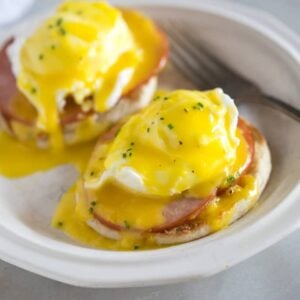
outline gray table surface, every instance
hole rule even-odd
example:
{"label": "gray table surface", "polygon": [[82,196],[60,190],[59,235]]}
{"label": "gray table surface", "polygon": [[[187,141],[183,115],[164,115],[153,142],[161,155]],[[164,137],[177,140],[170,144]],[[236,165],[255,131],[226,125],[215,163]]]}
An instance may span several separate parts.
{"label": "gray table surface", "polygon": [[[202,280],[196,280],[178,284],[158,287],[116,289],[89,289],[73,287],[41,277],[0,261],[0,300],[48,300],[52,299],[79,300],[83,299],[88,300],[100,299],[105,300],[154,300],[168,299],[172,300],[187,299],[250,299],[300,299],[300,232],[299,230],[272,247],[230,269],[210,278]],[[272,13],[300,34],[300,0],[236,0],[236,2],[244,3],[254,7],[260,8]],[[50,3],[56,2],[56,0],[38,1],[36,9]]]}

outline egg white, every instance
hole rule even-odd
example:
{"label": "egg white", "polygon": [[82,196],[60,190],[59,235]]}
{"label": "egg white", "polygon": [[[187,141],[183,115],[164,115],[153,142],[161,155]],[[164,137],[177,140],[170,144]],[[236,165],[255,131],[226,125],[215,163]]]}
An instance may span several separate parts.
{"label": "egg white", "polygon": [[144,193],[147,192],[144,182],[140,174],[134,169],[130,167],[123,167],[119,169],[117,169],[117,168],[105,170],[100,177],[98,181],[87,181],[84,185],[88,188],[92,188],[92,189],[100,187],[105,184],[105,182],[113,180],[117,182],[119,184],[127,188],[136,192]]}

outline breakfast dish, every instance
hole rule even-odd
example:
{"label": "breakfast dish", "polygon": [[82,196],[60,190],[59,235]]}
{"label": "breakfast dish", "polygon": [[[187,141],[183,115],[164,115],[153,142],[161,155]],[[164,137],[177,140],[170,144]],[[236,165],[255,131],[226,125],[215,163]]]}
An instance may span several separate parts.
{"label": "breakfast dish", "polygon": [[[103,236],[86,224],[85,218],[78,218],[75,195],[77,187],[70,188],[86,168],[86,162],[91,159],[91,151],[95,146],[94,141],[64,147],[64,160],[53,162],[62,151],[57,151],[55,156],[50,149],[35,149],[5,133],[0,131],[0,259],[45,277],[77,286],[94,287],[127,287],[165,284],[193,278],[205,278],[229,268],[273,245],[299,227],[299,153],[295,137],[299,132],[299,122],[268,106],[247,102],[238,107],[239,115],[262,133],[270,147],[272,159],[272,172],[264,192],[249,213],[233,224],[217,232],[196,240],[170,247],[166,244],[149,243],[129,242],[130,238],[115,240]],[[205,0],[192,6],[182,2],[180,7],[171,5],[164,6],[147,1],[143,5],[138,1],[131,1],[141,12],[154,20],[181,25],[183,31],[194,28],[195,38],[201,40],[207,49],[227,63],[229,67],[244,75],[274,96],[279,97],[296,106],[299,93],[299,61],[298,40],[285,28],[275,22],[265,23],[260,12],[249,12],[249,18],[244,17],[245,9],[218,3],[214,5]],[[180,89],[194,90],[198,88],[190,82],[185,82],[184,73],[165,67],[158,77],[158,90],[173,91]],[[31,30],[46,15],[39,13],[12,25],[0,34],[1,46],[11,37],[19,36]],[[151,249],[156,247],[161,249],[142,251],[113,251],[124,249]],[[285,70],[284,85],[277,75],[281,69]],[[128,119],[122,119],[119,124],[125,124]],[[227,44],[232,46],[224,47],[224,36]],[[54,213],[53,226],[49,225]],[[232,45],[238,45],[234,50],[234,56]],[[229,95],[234,96],[221,85]],[[113,3],[125,4],[121,1]]]}
{"label": "breakfast dish", "polygon": [[150,19],[133,10],[114,8],[105,2],[97,1],[70,1],[63,2],[52,16],[48,18],[27,36],[12,36],[4,45],[0,53],[0,113],[2,127],[20,140],[33,142],[42,148],[61,148],[66,145],[89,141],[93,139],[124,117],[135,112],[148,104],[156,89],[156,77],[166,62],[168,54],[168,44],[165,36]]}
{"label": "breakfast dish", "polygon": [[53,216],[52,227],[61,230],[74,240],[91,247],[116,250],[152,249],[194,240],[224,228],[242,216],[256,204],[268,180],[271,169],[270,153],[265,138],[254,126],[239,116],[234,101],[219,88],[207,91],[185,90],[157,90],[157,76],[166,63],[168,56],[168,42],[165,36],[150,19],[133,10],[114,8],[105,2],[68,0],[62,3],[52,15],[26,37],[16,35],[7,41],[0,52],[0,118],[2,129],[0,136],[1,157],[0,174],[9,177],[19,177],[50,169],[66,163],[74,165],[79,172],[79,179],[63,196]]}
{"label": "breakfast dish", "polygon": [[239,218],[255,205],[265,186],[271,171],[270,153],[265,139],[257,129],[239,116],[233,100],[218,88],[213,90],[202,92],[198,91],[180,90],[169,92],[158,92],[152,102],[143,110],[101,136],[84,173],[75,186],[68,191],[60,203],[53,219],[53,226],[60,228],[68,235],[90,246],[117,250],[144,249],[185,242],[193,240],[224,228]]}

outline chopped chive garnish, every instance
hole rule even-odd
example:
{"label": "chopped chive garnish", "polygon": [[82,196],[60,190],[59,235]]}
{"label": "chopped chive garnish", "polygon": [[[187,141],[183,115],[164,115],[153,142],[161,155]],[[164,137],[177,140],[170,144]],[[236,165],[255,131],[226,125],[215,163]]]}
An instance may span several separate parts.
{"label": "chopped chive garnish", "polygon": [[51,49],[53,50],[57,48],[56,47],[55,45],[51,45]]}
{"label": "chopped chive garnish", "polygon": [[44,56],[43,54],[40,54],[38,58],[40,59],[38,60],[43,60]]}
{"label": "chopped chive garnish", "polygon": [[150,132],[150,128],[148,126],[147,130],[148,134]]}
{"label": "chopped chive garnish", "polygon": [[60,220],[57,224],[58,227],[62,227],[63,226],[63,222],[61,221]]}
{"label": "chopped chive garnish", "polygon": [[132,148],[128,148],[127,151],[128,152],[132,150]]}
{"label": "chopped chive garnish", "polygon": [[131,151],[129,154],[129,157],[133,156],[132,155]]}
{"label": "chopped chive garnish", "polygon": [[131,142],[130,145],[133,146],[136,144],[133,142]]}
{"label": "chopped chive garnish", "polygon": [[130,227],[130,225],[127,220],[124,220],[124,225],[126,228],[127,229],[131,228]]}
{"label": "chopped chive garnish", "polygon": [[160,120],[164,120],[164,117],[160,117]]}
{"label": "chopped chive garnish", "polygon": [[66,30],[64,28],[60,27],[59,30],[59,32],[61,35],[65,35],[66,34]]}
{"label": "chopped chive garnish", "polygon": [[128,156],[127,155],[126,153],[123,153],[122,156],[124,159]]}
{"label": "chopped chive garnish", "polygon": [[164,97],[164,100],[168,100],[170,98],[168,97]]}
{"label": "chopped chive garnish", "polygon": [[175,127],[170,123],[167,125],[170,130],[171,130]]}
{"label": "chopped chive garnish", "polygon": [[195,105],[191,107],[195,110],[201,110],[204,106],[201,102],[197,102],[196,105]]}
{"label": "chopped chive garnish", "polygon": [[228,176],[226,180],[228,184],[232,184],[235,180],[235,176],[231,175],[229,176]]}
{"label": "chopped chive garnish", "polygon": [[56,24],[58,26],[60,26],[62,24],[63,20],[64,19],[61,18],[57,19]]}
{"label": "chopped chive garnish", "polygon": [[93,171],[92,171],[90,172],[90,176],[92,176],[96,173]]}
{"label": "chopped chive garnish", "polygon": [[31,90],[31,94],[35,94],[37,92],[36,88],[32,87]]}
{"label": "chopped chive garnish", "polygon": [[138,245],[134,245],[134,248],[132,249],[137,250],[139,249],[139,246]]}
{"label": "chopped chive garnish", "polygon": [[179,143],[181,145],[184,143],[180,140]]}
{"label": "chopped chive garnish", "polygon": [[182,109],[184,110],[184,112],[188,113],[188,109],[186,108]]}
{"label": "chopped chive garnish", "polygon": [[97,205],[96,204],[96,201],[92,201],[91,204],[93,206]]}
{"label": "chopped chive garnish", "polygon": [[194,169],[193,171],[192,169],[192,173],[195,173]]}
{"label": "chopped chive garnish", "polygon": [[89,208],[89,213],[93,213],[94,212],[94,208],[92,207]]}

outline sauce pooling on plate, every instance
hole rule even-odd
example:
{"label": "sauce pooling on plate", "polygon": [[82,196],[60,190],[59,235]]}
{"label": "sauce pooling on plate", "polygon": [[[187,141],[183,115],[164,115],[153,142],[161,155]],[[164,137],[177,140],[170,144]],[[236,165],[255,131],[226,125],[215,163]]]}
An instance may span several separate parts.
{"label": "sauce pooling on plate", "polygon": [[80,173],[84,169],[94,145],[94,142],[67,147],[59,150],[43,149],[39,149],[32,145],[24,144],[2,131],[0,134],[0,175],[11,178],[15,178],[23,176],[27,176],[40,171],[46,171],[63,164],[73,164]]}

